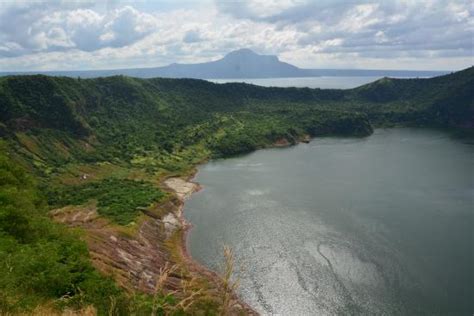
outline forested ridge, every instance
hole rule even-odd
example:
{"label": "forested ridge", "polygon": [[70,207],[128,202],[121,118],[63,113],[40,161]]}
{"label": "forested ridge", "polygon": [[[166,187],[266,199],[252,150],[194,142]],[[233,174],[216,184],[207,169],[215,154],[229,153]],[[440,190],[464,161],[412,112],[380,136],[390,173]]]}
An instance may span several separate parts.
{"label": "forested ridge", "polygon": [[[92,79],[41,76],[11,76],[0,78],[0,291],[0,314],[34,310],[38,306],[51,305],[53,309],[94,307],[99,314],[114,313],[164,313],[163,309],[156,309],[156,298],[144,294],[132,295],[115,284],[111,277],[99,273],[90,263],[86,244],[81,240],[84,232],[68,229],[50,219],[50,210],[70,205],[97,204],[97,213],[114,224],[132,229],[142,215],[142,210],[171,199],[159,184],[168,177],[189,175],[197,164],[211,158],[227,157],[280,143],[294,144],[308,137],[331,135],[364,137],[372,133],[373,126],[418,126],[451,128],[471,132],[474,127],[474,67],[448,75],[429,79],[395,79],[387,78],[350,90],[296,88],[267,88],[241,83],[215,84],[203,80],[185,79],[140,79],[121,76]],[[220,307],[202,302],[196,309],[211,314]],[[163,296],[167,303],[173,305],[174,297]],[[178,308],[173,313],[185,313]]]}

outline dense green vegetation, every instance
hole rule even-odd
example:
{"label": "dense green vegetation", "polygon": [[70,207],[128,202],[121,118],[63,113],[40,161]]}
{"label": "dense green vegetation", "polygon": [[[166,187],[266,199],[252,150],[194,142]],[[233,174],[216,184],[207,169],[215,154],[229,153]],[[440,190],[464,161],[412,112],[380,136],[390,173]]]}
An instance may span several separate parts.
{"label": "dense green vegetation", "polygon": [[[355,128],[361,136],[371,132],[366,114],[373,123],[429,125],[468,127],[472,123],[473,109],[472,103],[473,67],[455,74],[429,79],[392,79],[386,78],[352,90],[329,90],[298,88],[268,88],[236,83],[219,85],[200,80],[182,79],[142,79],[123,77],[113,77],[93,79],[79,79],[39,76],[16,76],[0,78],[0,135],[18,138],[19,131],[35,138],[38,149],[35,158],[59,165],[75,160],[89,161],[100,160],[109,161],[116,158],[128,161],[137,156],[145,156],[151,152],[160,152],[163,157],[196,144],[202,144],[207,148],[219,148],[221,143],[233,142],[226,137],[234,138],[236,130],[240,131],[236,145],[245,151],[255,149],[280,137],[299,137],[302,132],[315,136],[329,134],[354,134]],[[51,153],[58,144],[64,145],[63,152]],[[92,150],[84,151],[85,143],[92,146]],[[230,152],[240,151],[236,148]]]}
{"label": "dense green vegetation", "polygon": [[[240,146],[231,152],[248,151],[270,143],[277,137],[298,137],[297,133],[320,132],[315,128],[322,123],[326,126],[319,134],[351,134],[355,126],[363,135],[371,132],[370,125],[364,115],[326,109],[314,105],[316,101],[334,98],[333,93],[321,90],[297,89],[266,89],[248,85],[218,85],[199,80],[141,79],[118,77],[84,80],[38,76],[1,78],[0,83],[0,98],[2,103],[3,133],[13,137],[12,132],[22,132],[25,139],[39,145],[32,158],[57,166],[73,161],[102,161],[121,160],[126,162],[138,157],[147,156],[151,153],[160,153],[161,160],[156,162],[159,167],[166,167],[168,158],[193,145],[201,145],[207,149],[218,148],[239,130]],[[63,147],[64,151],[51,156],[54,144]],[[81,146],[82,142],[89,144],[92,148],[87,153]],[[338,120],[339,116],[352,116],[352,120]],[[175,169],[181,166],[170,166]]]}
{"label": "dense green vegetation", "polygon": [[84,243],[79,240],[77,234],[68,230],[64,227],[53,223],[45,216],[45,200],[38,191],[34,181],[17,163],[11,160],[7,153],[5,144],[0,142],[0,262],[0,313],[14,312],[35,307],[37,305],[54,298],[57,305],[74,306],[78,307],[84,304],[93,304],[101,313],[105,313],[109,306],[109,298],[113,296],[124,303],[122,291],[117,288],[113,281],[102,276],[90,265],[87,248]]}
{"label": "dense green vegetation", "polygon": [[474,120],[474,93],[472,87],[474,87],[474,66],[462,71],[443,76],[427,79],[399,79],[385,78],[350,91],[360,104],[353,104],[352,108],[368,114],[371,121],[376,124],[396,124],[455,128],[472,129]]}
{"label": "dense green vegetation", "polygon": [[51,207],[58,208],[67,205],[81,205],[92,199],[96,199],[99,214],[109,218],[119,224],[126,225],[135,219],[139,212],[138,207],[146,207],[155,202],[160,201],[164,193],[149,183],[123,179],[108,178],[99,182],[91,182],[78,186],[70,186],[48,191],[48,202]]}
{"label": "dense green vegetation", "polygon": [[[16,161],[12,160],[5,143],[0,140],[0,272],[0,315],[6,315],[32,311],[41,315],[49,315],[56,309],[67,308],[77,310],[90,306],[100,315],[184,315],[183,310],[173,293],[158,293],[154,296],[136,293],[132,295],[117,287],[114,280],[98,273],[91,264],[86,244],[80,240],[81,232],[68,229],[62,225],[54,223],[46,216],[47,206],[46,199],[38,189],[37,183]],[[114,204],[120,201],[132,208],[136,205],[146,205],[150,200],[162,198],[163,193],[147,184],[129,180],[121,180],[112,179],[101,182],[82,185],[78,194],[65,189],[62,196],[54,198],[55,202],[80,203],[93,196],[103,202],[106,212],[113,211],[109,216],[116,217],[118,221],[131,218],[133,214],[121,205]],[[209,308],[216,308],[208,304],[196,307],[206,313]],[[84,315],[91,315],[91,311],[86,311]],[[47,306],[37,310],[38,306]],[[118,214],[123,210],[125,215]]]}
{"label": "dense green vegetation", "polygon": [[[119,224],[129,224],[139,213],[139,207],[146,207],[164,197],[164,193],[146,179],[161,179],[168,175],[186,174],[198,163],[211,157],[223,157],[266,147],[282,139],[294,144],[305,136],[335,135],[366,136],[372,132],[372,125],[408,125],[454,127],[472,130],[474,126],[474,67],[457,73],[432,79],[383,79],[352,90],[333,90],[285,88],[268,88],[236,83],[219,85],[200,80],[180,79],[139,79],[120,76],[87,80],[44,76],[15,76],[0,78],[0,135],[2,139],[0,155],[0,277],[0,313],[28,309],[51,300],[70,306],[81,307],[91,303],[103,314],[107,310],[111,297],[117,298],[118,305],[128,306],[133,303],[112,281],[101,276],[90,265],[86,248],[75,233],[51,222],[47,215],[49,209],[70,204],[83,204],[96,199],[100,214]],[[113,170],[139,170],[141,180],[127,180],[128,174],[99,176],[83,183],[62,181],[66,174],[85,165],[100,171],[105,163]]]}

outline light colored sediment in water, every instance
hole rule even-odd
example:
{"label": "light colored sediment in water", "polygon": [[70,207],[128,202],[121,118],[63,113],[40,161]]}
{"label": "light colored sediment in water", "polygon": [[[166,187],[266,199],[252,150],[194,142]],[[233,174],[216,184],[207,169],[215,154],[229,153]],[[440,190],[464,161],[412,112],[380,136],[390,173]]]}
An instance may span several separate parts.
{"label": "light colored sediment in water", "polygon": [[180,228],[188,229],[189,223],[187,223],[183,215],[184,201],[191,196],[192,193],[198,191],[201,187],[196,183],[176,177],[166,179],[163,183],[165,186],[175,193],[181,203],[177,210],[174,212],[170,212],[163,217],[163,222],[165,225],[165,230],[167,235],[169,236],[175,231]]}
{"label": "light colored sediment in water", "polygon": [[185,180],[181,178],[173,177],[175,178],[169,178],[164,181],[164,184],[169,188],[175,192],[178,197],[184,201],[186,199],[193,193],[199,190],[200,188],[199,184],[195,183],[194,182]]}

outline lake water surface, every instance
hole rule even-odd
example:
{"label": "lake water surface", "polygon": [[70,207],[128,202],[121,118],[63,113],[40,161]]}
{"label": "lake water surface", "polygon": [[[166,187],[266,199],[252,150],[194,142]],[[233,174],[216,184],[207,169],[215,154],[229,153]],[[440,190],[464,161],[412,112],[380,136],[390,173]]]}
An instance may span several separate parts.
{"label": "lake water surface", "polygon": [[348,89],[357,87],[377,80],[381,78],[380,76],[352,76],[348,77],[340,76],[335,77],[325,76],[320,77],[280,78],[261,78],[239,79],[209,79],[209,81],[217,83],[238,82],[243,82],[268,87],[301,87],[328,89]]}
{"label": "lake water surface", "polygon": [[239,268],[240,286],[239,295],[262,314],[299,315],[369,314],[404,315],[438,314],[473,315],[474,249],[474,146],[438,131],[422,129],[378,129],[372,136],[365,138],[318,138],[309,143],[287,148],[260,150],[245,156],[210,162],[200,167],[196,180],[205,188],[192,196],[185,206],[185,216],[194,225],[188,240],[191,256],[211,269],[218,269],[222,260],[222,247],[224,243],[234,248]]}

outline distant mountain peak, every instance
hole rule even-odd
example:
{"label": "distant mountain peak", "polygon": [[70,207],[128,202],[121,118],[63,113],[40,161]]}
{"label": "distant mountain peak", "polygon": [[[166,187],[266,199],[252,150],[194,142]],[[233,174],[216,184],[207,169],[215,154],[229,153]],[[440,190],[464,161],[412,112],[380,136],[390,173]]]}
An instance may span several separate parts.
{"label": "distant mountain peak", "polygon": [[[88,78],[92,77],[109,76],[122,74],[134,77],[146,78],[159,77],[184,78],[219,79],[244,78],[288,78],[322,76],[373,76],[377,77],[386,76],[407,77],[430,76],[443,74],[446,72],[419,71],[364,70],[348,69],[303,69],[280,60],[276,55],[266,55],[257,53],[248,48],[241,48],[228,53],[222,58],[213,61],[190,64],[180,63],[173,63],[166,66],[147,68],[119,69],[92,71],[70,71],[48,72],[31,72],[45,74]],[[4,73],[0,72],[0,76],[14,73]]]}
{"label": "distant mountain peak", "polygon": [[277,56],[275,55],[262,55],[257,53],[250,49],[246,48],[242,48],[242,49],[235,50],[228,53],[224,56],[223,60],[242,60],[240,61],[247,60],[270,59],[274,61],[279,61]]}
{"label": "distant mountain peak", "polygon": [[225,55],[225,57],[234,56],[260,56],[252,50],[248,48],[242,48],[230,52]]}

